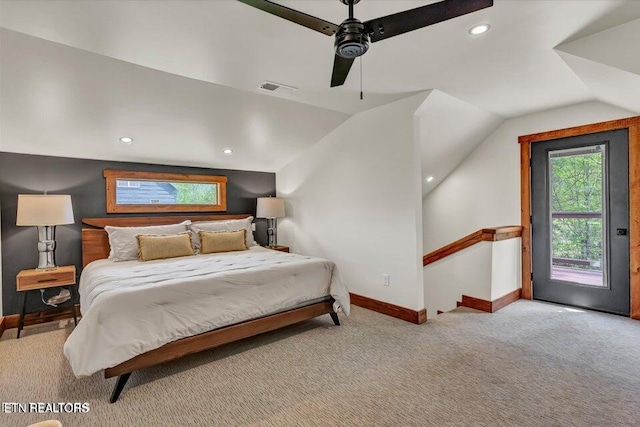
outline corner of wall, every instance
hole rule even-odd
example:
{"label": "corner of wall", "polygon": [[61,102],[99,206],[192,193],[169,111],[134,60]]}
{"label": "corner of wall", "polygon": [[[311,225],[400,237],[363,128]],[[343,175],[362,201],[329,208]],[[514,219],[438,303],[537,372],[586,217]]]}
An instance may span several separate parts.
{"label": "corner of wall", "polygon": [[[336,263],[350,291],[370,298],[415,310],[424,309],[424,289],[422,281],[422,217],[419,153],[413,131],[414,114],[430,93],[421,93],[416,95],[354,115],[282,169],[276,175],[277,194],[286,199],[288,217],[280,223],[281,242],[286,243],[296,252],[330,259]],[[390,274],[390,286],[383,286],[383,274]]]}

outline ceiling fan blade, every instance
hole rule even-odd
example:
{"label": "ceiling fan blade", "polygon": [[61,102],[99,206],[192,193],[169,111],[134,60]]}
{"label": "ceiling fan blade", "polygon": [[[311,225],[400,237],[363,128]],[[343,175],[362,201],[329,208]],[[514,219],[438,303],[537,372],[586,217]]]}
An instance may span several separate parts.
{"label": "ceiling fan blade", "polygon": [[355,58],[345,58],[341,57],[336,54],[334,61],[333,72],[331,80],[331,87],[334,87],[343,85],[348,75],[353,63]]}
{"label": "ceiling fan blade", "polygon": [[338,25],[332,23],[281,5],[272,2],[267,0],[237,0],[243,3],[266,12],[327,35],[332,36],[336,34],[340,28]]}
{"label": "ceiling fan blade", "polygon": [[371,42],[375,42],[428,26],[493,6],[493,0],[445,0],[440,2],[431,4],[364,22],[365,27],[369,32]]}

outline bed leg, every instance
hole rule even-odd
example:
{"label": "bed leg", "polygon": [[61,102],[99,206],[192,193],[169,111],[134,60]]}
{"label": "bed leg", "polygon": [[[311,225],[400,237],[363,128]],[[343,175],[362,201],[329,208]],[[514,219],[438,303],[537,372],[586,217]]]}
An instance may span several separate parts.
{"label": "bed leg", "polygon": [[114,388],[110,399],[110,403],[114,403],[118,400],[119,396],[121,393],[131,374],[132,373],[126,373],[119,376],[118,377],[117,381]]}
{"label": "bed leg", "polygon": [[329,313],[333,321],[336,326],[340,326],[340,322],[338,316],[338,314],[334,312],[330,312],[332,313]]}

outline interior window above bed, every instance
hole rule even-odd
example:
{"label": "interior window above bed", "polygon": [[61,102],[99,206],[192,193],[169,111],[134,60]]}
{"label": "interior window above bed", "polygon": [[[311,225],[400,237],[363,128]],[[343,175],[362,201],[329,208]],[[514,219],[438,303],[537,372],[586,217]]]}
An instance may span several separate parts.
{"label": "interior window above bed", "polygon": [[141,172],[105,170],[104,175],[106,179],[107,213],[158,212],[214,212],[226,210],[226,177],[209,175],[195,175]]}

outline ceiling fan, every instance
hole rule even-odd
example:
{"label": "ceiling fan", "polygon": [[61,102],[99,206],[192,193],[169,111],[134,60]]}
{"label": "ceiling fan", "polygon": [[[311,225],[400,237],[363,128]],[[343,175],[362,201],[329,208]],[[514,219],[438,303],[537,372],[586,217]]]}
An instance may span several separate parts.
{"label": "ceiling fan", "polygon": [[237,0],[243,3],[319,32],[329,36],[335,36],[335,56],[331,81],[331,87],[340,86],[344,84],[355,58],[363,55],[367,52],[369,44],[444,21],[493,6],[493,0],[446,0],[364,22],[354,18],[354,6],[361,0],[339,0],[349,7],[349,17],[339,25],[312,16],[267,0]]}

